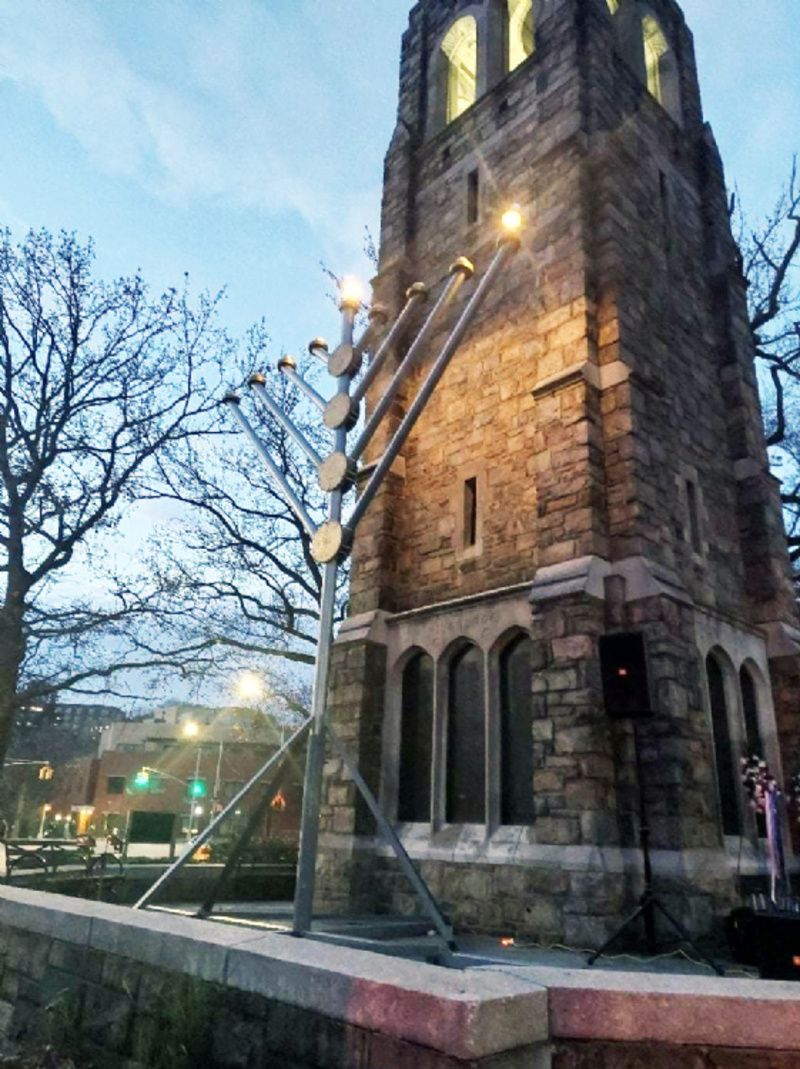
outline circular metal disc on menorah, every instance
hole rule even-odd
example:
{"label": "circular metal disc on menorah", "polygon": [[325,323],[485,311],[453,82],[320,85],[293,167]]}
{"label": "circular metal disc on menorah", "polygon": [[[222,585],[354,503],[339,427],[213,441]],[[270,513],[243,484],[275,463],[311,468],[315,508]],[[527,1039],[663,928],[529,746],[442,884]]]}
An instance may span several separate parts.
{"label": "circular metal disc on menorah", "polygon": [[348,430],[354,426],[358,418],[358,410],[348,393],[339,392],[326,405],[323,415],[324,424],[330,429],[334,430],[344,427]]}
{"label": "circular metal disc on menorah", "polygon": [[340,377],[346,375],[354,375],[360,366],[361,358],[356,352],[353,346],[348,344],[341,344],[331,355],[328,362],[328,369],[330,374],[335,377]]}
{"label": "circular metal disc on menorah", "polygon": [[312,539],[311,548],[311,555],[317,563],[324,564],[330,563],[338,558],[343,549],[345,540],[343,526],[336,521],[327,521],[321,525]]}
{"label": "circular metal disc on menorah", "polygon": [[318,484],[322,490],[329,493],[342,488],[353,481],[353,473],[352,466],[347,456],[342,451],[336,451],[327,456],[318,467]]}

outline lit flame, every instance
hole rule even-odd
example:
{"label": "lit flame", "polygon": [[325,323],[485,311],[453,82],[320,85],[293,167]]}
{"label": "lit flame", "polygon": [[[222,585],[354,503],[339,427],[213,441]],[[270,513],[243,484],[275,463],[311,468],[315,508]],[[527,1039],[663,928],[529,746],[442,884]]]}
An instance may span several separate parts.
{"label": "lit flame", "polygon": [[364,293],[364,289],[360,281],[353,276],[346,276],[341,281],[339,292],[340,302],[343,306],[352,307],[359,307],[363,301]]}
{"label": "lit flame", "polygon": [[519,207],[515,205],[505,211],[501,219],[502,226],[506,233],[516,235],[522,227],[523,219],[521,211]]}

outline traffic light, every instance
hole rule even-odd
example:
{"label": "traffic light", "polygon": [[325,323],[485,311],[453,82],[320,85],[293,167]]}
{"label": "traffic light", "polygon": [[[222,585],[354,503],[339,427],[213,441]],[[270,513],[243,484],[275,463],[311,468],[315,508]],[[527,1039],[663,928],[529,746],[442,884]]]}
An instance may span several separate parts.
{"label": "traffic light", "polygon": [[38,772],[38,779],[42,781],[48,781],[53,779],[54,773],[53,767],[49,764],[40,765]]}
{"label": "traffic light", "polygon": [[188,781],[187,786],[187,796],[191,799],[200,799],[206,797],[207,791],[206,780],[203,778],[193,778]]}
{"label": "traffic light", "polygon": [[141,768],[135,775],[133,783],[134,788],[138,790],[147,790],[150,785],[150,771],[146,768]]}

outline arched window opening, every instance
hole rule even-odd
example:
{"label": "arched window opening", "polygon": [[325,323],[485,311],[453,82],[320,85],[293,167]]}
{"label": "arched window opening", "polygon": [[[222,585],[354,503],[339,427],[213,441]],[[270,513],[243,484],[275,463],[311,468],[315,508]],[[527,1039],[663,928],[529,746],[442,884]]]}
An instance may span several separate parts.
{"label": "arched window opening", "polygon": [[473,16],[464,16],[453,23],[446,35],[442,44],[442,50],[447,64],[446,87],[446,122],[451,122],[457,118],[475,102],[477,94],[477,22]]}
{"label": "arched window opening", "polygon": [[525,61],[533,52],[535,43],[534,34],[534,7],[533,0],[508,0],[508,70],[512,71]]}
{"label": "arched window opening", "polygon": [[670,51],[668,42],[658,22],[652,16],[648,15],[643,18],[642,23],[647,90],[660,104],[665,105],[665,96],[663,80],[663,70],[664,62]]}
{"label": "arched window opening", "polygon": [[417,653],[404,668],[402,679],[400,755],[398,802],[398,821],[425,822],[430,820],[434,668],[432,659],[425,653]]}
{"label": "arched window opening", "polygon": [[[742,701],[742,708],[745,731],[745,738],[748,756],[757,755],[763,759],[766,757],[758,719],[758,702],[755,682],[751,673],[744,665],[740,670],[740,690]],[[765,838],[767,833],[765,814],[758,812],[756,816],[756,827],[759,837]]]}
{"label": "arched window opening", "polygon": [[501,824],[529,824],[534,822],[532,724],[533,720],[532,683],[532,641],[522,635],[504,649],[499,659],[500,703]]}
{"label": "arched window opening", "polygon": [[485,819],[485,730],[483,660],[481,652],[475,646],[469,646],[455,657],[450,666],[447,739],[446,820],[450,823],[483,823]]}
{"label": "arched window opening", "polygon": [[745,666],[740,669],[740,685],[747,751],[748,755],[757,755],[764,758],[763,742],[760,731],[758,715],[758,705],[755,682],[751,673]]}
{"label": "arched window opening", "polygon": [[738,770],[735,766],[730,729],[723,671],[716,658],[712,654],[707,657],[706,666],[712,724],[716,773],[721,812],[723,831],[724,835],[737,836],[741,834]]}

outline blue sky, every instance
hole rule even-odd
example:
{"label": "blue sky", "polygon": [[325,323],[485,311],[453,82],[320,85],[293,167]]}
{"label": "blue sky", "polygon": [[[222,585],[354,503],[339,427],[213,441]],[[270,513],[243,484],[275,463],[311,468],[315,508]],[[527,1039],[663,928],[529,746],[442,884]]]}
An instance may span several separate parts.
{"label": "blue sky", "polygon": [[[337,326],[319,261],[342,273],[370,273],[362,251],[364,225],[377,234],[383,156],[394,124],[400,39],[411,3],[405,0],[0,0],[0,222],[20,234],[28,227],[67,228],[96,239],[99,273],[112,276],[140,268],[155,287],[177,284],[188,270],[194,289],[228,287],[224,316],[235,334],[264,315],[277,350],[297,351],[316,333],[335,336]],[[714,126],[728,174],[754,218],[769,209],[800,145],[800,0],[683,0],[684,12],[695,33],[706,114]],[[136,516],[139,535],[154,517],[145,510]]]}
{"label": "blue sky", "polygon": [[[318,265],[320,258],[338,271],[367,271],[361,252],[363,225],[377,229],[382,159],[393,126],[399,42],[410,4],[407,0],[35,0],[0,0],[0,117],[4,147],[0,161],[0,219],[16,230],[29,226],[66,227],[96,237],[101,272],[118,273],[141,267],[155,285],[177,282],[187,270],[197,288],[229,287],[226,315],[236,332],[264,314],[277,345],[295,349],[333,320]],[[800,0],[684,0],[684,11],[696,37],[706,111],[719,139],[728,173],[754,215],[768,208],[800,142]]]}

